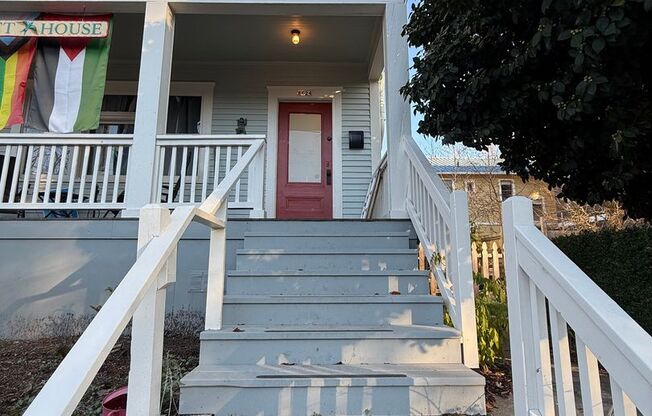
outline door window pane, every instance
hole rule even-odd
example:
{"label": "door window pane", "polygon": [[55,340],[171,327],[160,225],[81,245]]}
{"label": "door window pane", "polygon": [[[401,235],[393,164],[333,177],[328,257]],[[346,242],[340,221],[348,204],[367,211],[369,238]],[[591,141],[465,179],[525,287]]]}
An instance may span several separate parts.
{"label": "door window pane", "polygon": [[321,114],[304,114],[294,113],[289,115],[289,139],[288,162],[288,182],[313,183],[321,183]]}

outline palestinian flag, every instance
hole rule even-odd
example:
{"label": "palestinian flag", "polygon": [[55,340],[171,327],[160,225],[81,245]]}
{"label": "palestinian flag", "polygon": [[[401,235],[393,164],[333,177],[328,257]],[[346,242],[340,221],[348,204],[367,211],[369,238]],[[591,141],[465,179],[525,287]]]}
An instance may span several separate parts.
{"label": "palestinian flag", "polygon": [[[77,132],[95,129],[99,126],[100,113],[104,92],[112,28],[110,15],[92,17],[93,20],[109,20],[109,35],[105,38],[82,38],[68,37],[39,39],[34,68],[34,91],[30,103],[26,126],[40,130],[61,133]],[[84,20],[85,16],[65,16],[44,14],[38,20]]]}
{"label": "palestinian flag", "polygon": [[31,64],[36,48],[36,38],[20,37],[0,37],[0,91],[1,95],[0,104],[0,130],[8,126],[23,123],[23,105],[27,81]]}

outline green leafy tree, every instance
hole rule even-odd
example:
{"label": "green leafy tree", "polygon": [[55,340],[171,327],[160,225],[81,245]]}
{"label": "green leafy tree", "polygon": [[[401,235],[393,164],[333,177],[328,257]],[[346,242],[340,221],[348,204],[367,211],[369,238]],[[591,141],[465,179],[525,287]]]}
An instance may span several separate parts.
{"label": "green leafy tree", "polygon": [[562,189],[562,196],[584,203],[594,204],[609,200],[621,201],[630,216],[652,218],[652,100],[650,88],[652,77],[652,0],[425,0],[413,7],[410,20],[403,32],[410,44],[422,49],[413,62],[415,74],[401,91],[424,116],[418,127],[419,133],[441,138],[444,144],[460,143],[481,150],[492,144],[500,146],[505,168],[525,179],[532,177]]}

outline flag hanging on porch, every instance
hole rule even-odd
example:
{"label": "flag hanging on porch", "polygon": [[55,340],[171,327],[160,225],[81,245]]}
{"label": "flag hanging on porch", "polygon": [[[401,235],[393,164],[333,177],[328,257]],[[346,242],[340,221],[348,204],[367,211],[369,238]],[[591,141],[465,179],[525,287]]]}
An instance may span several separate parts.
{"label": "flag hanging on porch", "polygon": [[6,36],[0,38],[0,130],[8,126],[23,123],[23,106],[26,86],[30,68],[36,47],[36,38]]}
{"label": "flag hanging on porch", "polygon": [[[43,38],[39,39],[34,68],[34,92],[30,102],[26,125],[39,130],[60,133],[76,132],[96,129],[99,125],[100,113],[104,92],[112,28],[110,15],[92,17],[93,21],[103,20],[109,22],[108,36],[102,38],[76,37]],[[78,21],[91,18],[84,16],[62,16],[44,14],[38,20],[71,21]]]}

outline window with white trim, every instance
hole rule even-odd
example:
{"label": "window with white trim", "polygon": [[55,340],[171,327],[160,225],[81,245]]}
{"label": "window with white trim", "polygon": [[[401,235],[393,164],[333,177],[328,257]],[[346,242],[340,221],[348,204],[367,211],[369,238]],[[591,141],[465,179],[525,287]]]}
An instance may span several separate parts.
{"label": "window with white trim", "polygon": [[499,183],[499,192],[501,200],[502,201],[504,201],[509,198],[513,196],[514,196],[515,191],[514,190],[514,184],[513,180],[500,180]]}

